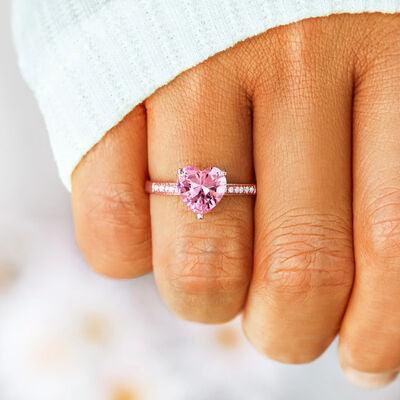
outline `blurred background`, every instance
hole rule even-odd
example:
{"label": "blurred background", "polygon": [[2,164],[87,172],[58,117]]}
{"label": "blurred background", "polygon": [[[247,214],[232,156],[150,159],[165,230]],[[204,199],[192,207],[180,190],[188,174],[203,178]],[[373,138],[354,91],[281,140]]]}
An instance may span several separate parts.
{"label": "blurred background", "polygon": [[160,301],[151,276],[130,282],[112,281],[93,274],[80,257],[74,241],[68,194],[59,181],[42,118],[32,95],[20,77],[13,49],[9,23],[10,0],[0,0],[0,267],[0,400],[249,400],[324,399],[359,400],[400,400],[400,381],[396,382],[384,390],[364,391],[349,384],[341,373],[336,356],[336,342],[319,361],[305,366],[285,366],[266,359],[251,348],[242,336],[239,319],[223,326],[203,326],[178,320],[167,311]]}

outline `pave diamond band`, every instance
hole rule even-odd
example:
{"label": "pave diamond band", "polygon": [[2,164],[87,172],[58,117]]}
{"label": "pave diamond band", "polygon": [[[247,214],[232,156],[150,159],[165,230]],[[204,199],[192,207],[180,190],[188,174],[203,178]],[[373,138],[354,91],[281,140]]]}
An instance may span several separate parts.
{"label": "pave diamond band", "polygon": [[227,173],[214,165],[203,170],[193,166],[187,166],[177,171],[177,183],[167,182],[155,182],[147,181],[145,187],[147,193],[152,194],[176,196],[180,196],[182,200],[192,212],[196,214],[198,219],[203,219],[204,215],[214,209],[225,195],[256,195],[256,184],[231,184],[227,183]]}
{"label": "pave diamond band", "polygon": [[[180,196],[181,194],[177,183],[167,182],[155,182],[147,181],[145,189],[147,193],[151,194],[164,195]],[[226,184],[226,191],[225,195],[256,195],[256,184]]]}

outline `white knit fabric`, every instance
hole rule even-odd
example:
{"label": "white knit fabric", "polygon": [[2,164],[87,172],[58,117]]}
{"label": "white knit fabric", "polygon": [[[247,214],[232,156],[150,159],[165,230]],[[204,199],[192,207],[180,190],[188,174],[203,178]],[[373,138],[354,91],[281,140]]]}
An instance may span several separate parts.
{"label": "white knit fabric", "polygon": [[14,0],[14,28],[16,45],[22,72],[38,100],[46,122],[55,156],[63,182],[69,189],[71,173],[82,157],[97,142],[136,105],[180,73],[240,41],[274,27],[310,17],[324,16],[335,13],[353,13],[379,11],[391,13],[400,11],[400,0],[180,0]]}

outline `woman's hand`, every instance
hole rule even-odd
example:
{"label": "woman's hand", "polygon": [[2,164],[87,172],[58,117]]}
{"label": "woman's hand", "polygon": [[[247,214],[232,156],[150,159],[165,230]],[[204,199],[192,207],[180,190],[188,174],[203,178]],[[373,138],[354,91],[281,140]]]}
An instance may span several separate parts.
{"label": "woman's hand", "polygon": [[[244,309],[244,329],[253,345],[273,359],[288,363],[307,363],[319,356],[340,332],[340,363],[353,379],[368,386],[385,384],[394,378],[400,362],[400,15],[364,14],[311,19],[279,28],[245,41],[181,75],[137,107],[86,156],[73,174],[73,205],[78,243],[93,269],[112,277],[129,278],[153,271],[162,296],[168,305],[183,318],[208,323],[226,322]],[[148,196],[144,191],[145,179],[174,181],[176,169],[189,164],[205,167],[215,165],[225,169],[231,182],[251,182],[256,178],[258,189],[256,202],[250,197],[227,197],[201,222],[175,197]]]}

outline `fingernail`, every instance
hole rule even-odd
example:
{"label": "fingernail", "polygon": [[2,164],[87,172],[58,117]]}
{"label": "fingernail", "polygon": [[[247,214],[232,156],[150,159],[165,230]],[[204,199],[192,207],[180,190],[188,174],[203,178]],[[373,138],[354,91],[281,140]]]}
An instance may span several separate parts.
{"label": "fingernail", "polygon": [[344,371],[348,379],[354,384],[364,388],[378,388],[386,385],[393,381],[397,377],[398,373],[397,372],[381,373],[371,373],[358,371],[350,368],[345,368]]}

